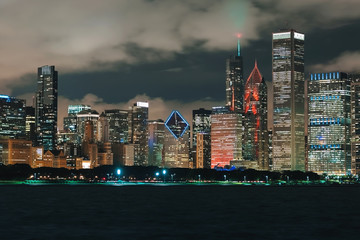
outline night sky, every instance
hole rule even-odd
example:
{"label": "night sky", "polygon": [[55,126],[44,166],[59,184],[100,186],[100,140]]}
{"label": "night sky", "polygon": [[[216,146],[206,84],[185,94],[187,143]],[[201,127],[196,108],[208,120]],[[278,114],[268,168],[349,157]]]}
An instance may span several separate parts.
{"label": "night sky", "polygon": [[0,0],[0,93],[27,99],[27,104],[31,106],[31,99],[36,89],[36,76],[37,68],[44,65],[55,65],[59,73],[59,125],[62,129],[62,119],[65,115],[68,104],[88,103],[99,112],[107,108],[117,108],[126,109],[137,100],[148,100],[150,104],[150,119],[166,119],[172,109],[178,109],[190,123],[191,109],[223,105],[225,98],[225,59],[236,51],[236,34],[241,32],[241,52],[244,58],[246,79],[251,71],[256,58],[261,72],[271,87],[271,34],[279,29],[292,28],[305,34],[305,61],[306,75],[310,72],[341,71],[360,71],[360,0],[304,0],[300,1],[284,0],[235,1],[205,0],[180,1],[174,0],[159,1],[155,0],[142,1],[138,0],[59,0]]}

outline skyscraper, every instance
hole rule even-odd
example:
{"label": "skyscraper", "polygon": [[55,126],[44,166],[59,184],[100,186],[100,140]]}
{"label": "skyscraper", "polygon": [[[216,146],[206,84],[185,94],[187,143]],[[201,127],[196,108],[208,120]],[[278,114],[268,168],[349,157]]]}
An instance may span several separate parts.
{"label": "skyscraper", "polygon": [[242,161],[242,115],[239,113],[229,112],[226,107],[215,107],[211,116],[211,168],[218,167],[224,167],[232,165],[232,161]]}
{"label": "skyscraper", "polygon": [[57,121],[58,105],[58,73],[55,69],[55,66],[50,66],[46,65],[38,68],[38,83],[36,97],[36,128],[38,136],[37,137],[37,144],[44,147],[44,150],[54,150],[56,146]]}
{"label": "skyscraper", "polygon": [[274,99],[273,128],[273,170],[305,170],[305,148],[304,125],[304,41],[305,35],[292,29],[273,33],[272,36],[272,74]]}
{"label": "skyscraper", "polygon": [[226,106],[232,111],[243,111],[244,82],[243,73],[243,59],[241,55],[240,48],[240,38],[238,38],[237,51],[236,55],[230,56],[226,61]]}
{"label": "skyscraper", "polygon": [[360,173],[360,74],[350,74],[349,79],[350,77],[351,83],[351,173],[355,175],[359,175]]}
{"label": "skyscraper", "polygon": [[267,86],[257,66],[257,62],[255,62],[255,66],[245,84],[244,107],[244,116],[243,123],[244,127],[243,148],[243,156],[244,162],[250,161],[249,162],[251,166],[256,166],[256,169],[267,170],[269,169],[269,134],[267,128]]}
{"label": "skyscraper", "polygon": [[164,165],[164,140],[165,128],[164,121],[160,119],[159,120],[155,120],[151,121],[148,122],[148,131],[149,135],[148,144],[148,166],[156,166],[160,167]]}
{"label": "skyscraper", "polygon": [[[197,110],[193,110],[192,115],[193,119],[192,120],[192,152],[191,156],[194,162],[194,167],[199,168],[210,168],[211,156],[211,140],[210,136],[211,126],[211,116],[212,110],[206,110],[201,108]],[[197,138],[201,133],[201,147],[197,149],[197,142],[198,144]],[[202,163],[197,161],[201,159]],[[197,153],[198,150],[202,152]]]}
{"label": "skyscraper", "polygon": [[350,105],[350,81],[347,74],[339,72],[332,72],[328,73],[316,73],[310,75],[310,80],[308,84],[308,100],[309,104],[308,111],[309,124],[308,131],[308,143],[309,147],[308,158],[308,170],[321,174],[345,174],[350,173],[351,167],[350,132],[351,122]]}
{"label": "skyscraper", "polygon": [[134,164],[137,166],[147,166],[148,162],[148,131],[147,127],[148,115],[149,104],[146,102],[136,102],[131,108],[129,112],[129,133],[130,143],[136,144],[135,147],[135,155]]}
{"label": "skyscraper", "polygon": [[25,104],[25,100],[18,99],[13,97],[10,97],[6,95],[0,95],[0,138],[10,138],[14,139],[17,138],[25,138],[26,134],[26,130],[25,126],[26,120]]}
{"label": "skyscraper", "polygon": [[129,132],[129,120],[128,122],[129,115],[129,111],[125,110],[116,109],[113,109],[109,110],[105,110],[105,115],[107,118],[109,122],[109,141],[113,143],[126,143],[128,142]]}

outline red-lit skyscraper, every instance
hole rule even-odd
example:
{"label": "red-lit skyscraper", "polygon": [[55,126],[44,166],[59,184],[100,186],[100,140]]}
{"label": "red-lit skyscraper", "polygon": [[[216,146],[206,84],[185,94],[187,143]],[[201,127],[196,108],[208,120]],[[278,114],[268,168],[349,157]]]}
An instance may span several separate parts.
{"label": "red-lit skyscraper", "polygon": [[269,136],[267,128],[267,86],[257,66],[257,62],[255,62],[255,66],[246,82],[244,92],[244,120],[243,122],[244,126],[243,149],[243,160],[244,167],[254,168],[264,170],[269,170]]}

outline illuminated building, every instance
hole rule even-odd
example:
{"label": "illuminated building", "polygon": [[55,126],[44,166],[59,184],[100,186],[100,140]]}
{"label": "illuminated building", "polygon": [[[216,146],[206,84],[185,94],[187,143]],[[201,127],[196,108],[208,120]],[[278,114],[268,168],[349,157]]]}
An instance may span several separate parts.
{"label": "illuminated building", "polygon": [[58,109],[58,73],[55,69],[55,66],[45,66],[38,68],[38,83],[36,97],[36,119],[37,141],[37,145],[44,146],[44,150],[54,150],[56,147],[57,119]]}
{"label": "illuminated building", "polygon": [[164,121],[160,119],[159,120],[149,121],[148,122],[148,131],[149,135],[148,144],[148,166],[156,166],[160,167],[163,166],[164,162],[163,163],[164,157],[164,140],[165,128]]}
{"label": "illuminated building", "polygon": [[135,158],[134,162],[135,166],[147,166],[148,162],[148,133],[147,129],[148,113],[149,104],[146,102],[136,102],[131,108],[129,115],[129,126],[130,124],[129,131],[130,143],[135,144]]}
{"label": "illuminated building", "polygon": [[[211,140],[210,136],[211,126],[211,117],[212,110],[205,110],[204,108],[200,108],[200,109],[192,111],[192,152],[191,156],[193,160],[195,160],[194,166],[197,168],[210,168],[211,158]],[[200,132],[201,134],[201,147],[197,149],[197,137]],[[198,160],[204,162],[199,163]],[[202,151],[197,153],[197,150]]]}
{"label": "illuminated building", "polygon": [[[76,114],[77,120],[76,126],[77,125],[76,130],[79,136],[79,141],[80,143],[83,141],[85,128],[85,124],[87,121],[91,121],[93,126],[97,126],[97,122],[99,118],[99,114],[97,111],[88,109],[80,112]],[[95,127],[93,129],[93,136],[96,136],[97,134],[96,130],[98,129]]]}
{"label": "illuminated building", "polygon": [[102,113],[99,118],[96,125],[97,129],[96,132],[97,134],[96,139],[97,137],[97,142],[102,143],[110,142],[109,141],[109,124],[108,120],[105,115],[106,114]]}
{"label": "illuminated building", "polygon": [[44,153],[42,162],[38,161],[36,166],[34,167],[44,167],[63,168],[67,168],[66,158],[63,152],[64,151],[50,150],[52,151],[49,150]]}
{"label": "illuminated building", "polygon": [[135,158],[135,149],[139,148],[138,147],[137,144],[124,144],[124,148],[123,165],[126,166],[134,166]]}
{"label": "illuminated building", "polygon": [[89,120],[88,119],[85,123],[84,132],[84,136],[82,144],[82,155],[87,159],[90,161],[90,168],[97,167],[98,165],[98,145],[95,143],[94,138],[94,126],[93,121]]}
{"label": "illuminated building", "polygon": [[5,95],[0,95],[0,138],[24,138],[26,135],[26,130],[25,126],[26,120],[25,104],[25,100],[16,99],[16,98]]}
{"label": "illuminated building", "polygon": [[224,107],[215,107],[211,116],[211,168],[218,167],[225,167],[231,165],[231,161],[242,161],[242,115],[239,113],[230,112]]}
{"label": "illuminated building", "polygon": [[355,175],[359,175],[360,173],[360,74],[351,74],[349,77],[351,81],[351,173]]}
{"label": "illuminated building", "polygon": [[116,109],[112,109],[110,110],[105,110],[105,115],[109,122],[109,141],[113,143],[126,143],[128,142],[129,132],[129,123],[128,119],[129,115],[129,111],[125,110]]}
{"label": "illuminated building", "polygon": [[67,132],[77,132],[77,114],[85,110],[91,110],[91,107],[87,105],[69,105],[68,108],[68,116],[66,117],[64,117],[63,124],[63,129]]}
{"label": "illuminated building", "polygon": [[28,106],[26,107],[25,108],[25,112],[26,116],[25,121],[25,125],[26,137],[27,139],[32,141],[34,145],[36,142],[36,131],[35,124],[36,120],[35,115],[35,108],[33,107]]}
{"label": "illuminated building", "polygon": [[31,165],[31,152],[32,142],[28,140],[20,139],[1,139],[0,142],[0,163],[5,165],[16,164],[26,164]]}
{"label": "illuminated building", "polygon": [[309,124],[308,129],[308,171],[312,171],[321,174],[325,173],[330,175],[335,174],[345,174],[350,173],[351,165],[350,134],[351,123],[350,110],[350,81],[346,73],[334,72],[328,73],[315,73],[310,75],[310,80],[308,84],[308,100],[309,104],[308,111]]}
{"label": "illuminated building", "polygon": [[105,165],[113,165],[113,154],[111,150],[111,143],[107,142],[105,143],[104,143],[101,149],[98,154],[98,163],[100,166]]}
{"label": "illuminated building", "polygon": [[189,124],[178,111],[172,111],[165,123],[165,124],[164,149],[165,154],[164,159],[164,166],[167,168],[187,168],[191,167],[189,164],[189,157],[190,151],[189,147],[190,143],[190,137]]}
{"label": "illuminated building", "polygon": [[[257,169],[265,170],[269,170],[269,135],[267,129],[267,86],[257,66],[257,62],[255,62],[255,66],[245,84],[244,107],[244,118],[243,123],[244,127],[243,148],[243,155],[244,163],[249,162],[249,164]],[[243,166],[246,167],[251,167],[249,166]]]}
{"label": "illuminated building", "polygon": [[244,82],[243,73],[243,59],[241,55],[240,48],[240,38],[238,38],[237,51],[236,56],[230,56],[226,61],[226,106],[232,111],[243,111]]}
{"label": "illuminated building", "polygon": [[291,30],[277,32],[272,34],[272,71],[274,106],[273,104],[273,170],[277,171],[282,170],[296,170],[305,171],[305,160],[304,115],[304,34]]}

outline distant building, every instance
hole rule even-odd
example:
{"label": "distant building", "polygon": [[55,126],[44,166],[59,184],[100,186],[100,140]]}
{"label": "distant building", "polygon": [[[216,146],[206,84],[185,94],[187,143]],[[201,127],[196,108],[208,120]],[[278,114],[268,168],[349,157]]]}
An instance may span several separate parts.
{"label": "distant building", "polygon": [[113,143],[126,143],[128,142],[129,134],[129,120],[128,122],[129,115],[129,111],[125,110],[116,109],[113,109],[109,110],[105,110],[105,115],[108,120],[109,124],[109,141]]}
{"label": "distant building", "polygon": [[134,162],[135,166],[147,166],[148,162],[148,128],[147,124],[148,118],[149,104],[146,102],[136,102],[131,108],[129,114],[129,131],[130,143],[135,144],[135,157]]}
{"label": "distant building", "polygon": [[328,73],[315,73],[310,75],[310,80],[308,86],[308,100],[309,104],[308,113],[309,122],[308,131],[308,146],[309,150],[308,157],[308,170],[321,174],[325,173],[330,175],[337,174],[345,174],[350,173],[351,167],[351,156],[350,141],[351,135],[350,131],[351,125],[350,100],[350,81],[347,74],[339,72],[332,72]]}
{"label": "distant building", "polygon": [[[210,168],[211,156],[211,139],[210,135],[211,127],[211,117],[212,110],[205,110],[204,108],[200,108],[200,109],[192,111],[192,145],[191,156],[194,163],[194,167],[199,168]],[[202,134],[201,137],[201,147],[197,148],[197,140],[198,134]],[[202,163],[197,162],[198,160],[203,161]],[[202,152],[197,152],[197,149],[200,151]]]}
{"label": "distant building", "polygon": [[162,167],[164,164],[164,140],[165,128],[164,121],[160,119],[158,120],[148,121],[148,131],[149,135],[148,142],[148,166],[155,166]]}
{"label": "distant building", "polygon": [[351,74],[349,77],[351,81],[351,173],[355,175],[359,175],[360,173],[360,74]]}
{"label": "distant building", "polygon": [[97,129],[96,132],[97,134],[96,139],[97,137],[97,142],[101,143],[105,143],[109,142],[109,122],[104,113],[102,113],[99,118],[96,125]]}
{"label": "distant building", "polygon": [[11,139],[20,138],[25,138],[26,134],[26,119],[25,104],[25,100],[18,99],[13,97],[10,97],[6,95],[0,95],[0,138],[13,138]]}
{"label": "distant building", "polygon": [[32,149],[32,142],[28,140],[22,139],[0,139],[0,163],[5,165],[18,164],[27,164],[31,166],[32,160],[31,147]]}
{"label": "distant building", "polygon": [[236,55],[230,56],[226,61],[226,106],[232,111],[243,111],[244,82],[243,71],[243,59],[241,55],[240,48],[240,39],[238,39],[237,51]]}
{"label": "distant building", "polygon": [[304,122],[304,35],[292,29],[277,32],[272,34],[272,71],[273,93],[274,99],[273,112],[273,170],[277,171],[286,170],[296,170],[305,171],[305,140],[304,133],[305,131]]}
{"label": "distant building", "polygon": [[[80,143],[83,141],[85,132],[85,124],[87,121],[91,121],[92,122],[93,130],[93,137],[97,136],[97,131],[96,133],[97,127],[96,129],[97,122],[99,118],[99,114],[97,111],[88,109],[80,112],[76,114],[77,120],[77,133],[79,136],[79,141]],[[95,141],[95,138],[92,140]]]}
{"label": "distant building", "polygon": [[243,123],[244,127],[243,148],[243,158],[245,162],[249,162],[251,166],[255,166],[256,169],[261,170],[269,170],[269,136],[267,128],[267,86],[257,66],[257,62],[255,62],[255,66],[245,84],[244,107],[244,118]]}
{"label": "distant building", "polygon": [[232,161],[242,161],[242,116],[240,113],[236,113],[227,111],[225,107],[215,107],[211,116],[211,168],[218,167],[223,167],[230,166]]}
{"label": "distant building", "polygon": [[44,146],[44,150],[54,150],[56,147],[57,119],[58,109],[58,73],[55,69],[55,66],[46,66],[48,65],[38,68],[38,83],[36,97],[36,119],[37,141],[37,145]]}
{"label": "distant building", "polygon": [[178,111],[173,111],[169,116],[165,123],[164,147],[165,154],[164,159],[164,166],[167,168],[186,168],[193,167],[189,165],[190,143],[190,137],[189,124]]}
{"label": "distant building", "polygon": [[26,106],[28,107],[25,107],[25,112],[26,116],[25,121],[25,125],[26,137],[27,139],[32,141],[34,146],[36,143],[36,121],[35,112],[35,108],[30,106]]}
{"label": "distant building", "polygon": [[107,142],[103,144],[101,149],[100,150],[98,154],[98,163],[100,166],[105,165],[113,165],[113,154],[111,148],[111,143]]}
{"label": "distant building", "polygon": [[66,117],[64,117],[63,123],[63,127],[64,131],[69,132],[76,133],[77,131],[77,114],[85,110],[85,111],[90,110],[91,112],[91,107],[87,105],[82,105],[69,105],[68,108],[68,116]]}

